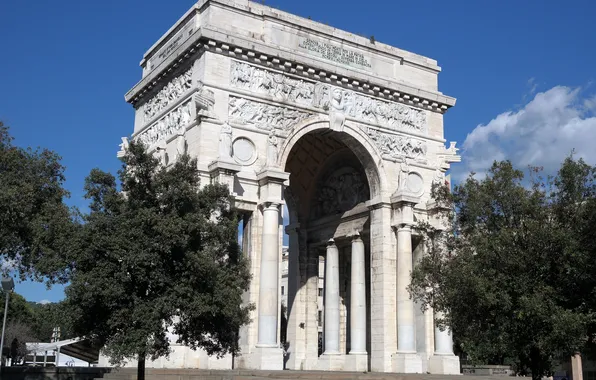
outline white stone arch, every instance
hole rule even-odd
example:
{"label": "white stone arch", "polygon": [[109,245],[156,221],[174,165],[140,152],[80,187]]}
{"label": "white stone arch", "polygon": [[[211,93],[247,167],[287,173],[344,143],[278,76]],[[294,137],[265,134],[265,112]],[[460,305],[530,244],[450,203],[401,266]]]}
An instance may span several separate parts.
{"label": "white stone arch", "polygon": [[[370,188],[370,198],[374,199],[387,193],[388,187],[387,178],[383,162],[382,155],[366,133],[360,128],[347,121],[343,126],[343,130],[339,133],[340,139],[357,156],[364,168]],[[290,152],[296,143],[304,136],[309,133],[316,131],[331,130],[328,118],[319,117],[315,117],[303,121],[295,125],[288,136],[284,141],[280,149],[278,157],[278,166],[285,169]]]}

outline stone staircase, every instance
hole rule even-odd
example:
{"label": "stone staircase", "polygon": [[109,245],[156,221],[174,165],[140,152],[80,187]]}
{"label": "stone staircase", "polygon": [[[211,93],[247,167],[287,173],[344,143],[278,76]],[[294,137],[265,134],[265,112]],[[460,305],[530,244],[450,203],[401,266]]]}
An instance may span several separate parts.
{"label": "stone staircase", "polygon": [[[146,380],[295,380],[377,380],[435,380],[461,378],[461,375],[398,374],[394,373],[348,372],[310,371],[287,371],[241,370],[209,370],[187,369],[146,369]],[[100,380],[137,380],[136,368],[124,368],[120,369],[113,369],[104,375]],[[504,380],[508,376],[466,376],[471,380]]]}

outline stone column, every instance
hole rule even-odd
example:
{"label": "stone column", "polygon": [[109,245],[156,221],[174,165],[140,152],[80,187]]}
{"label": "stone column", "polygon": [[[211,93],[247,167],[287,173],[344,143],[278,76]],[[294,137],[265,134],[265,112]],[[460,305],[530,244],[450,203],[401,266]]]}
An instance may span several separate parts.
{"label": "stone column", "polygon": [[398,213],[396,217],[396,223],[395,227],[397,234],[397,279],[396,294],[397,302],[397,352],[393,357],[393,368],[395,372],[402,373],[422,373],[422,358],[417,354],[415,332],[416,327],[415,318],[414,302],[411,298],[407,288],[410,283],[413,266],[412,238],[413,212],[413,208],[415,201],[408,199],[410,197],[400,197],[396,203]]}
{"label": "stone column", "polygon": [[340,306],[339,283],[339,251],[333,239],[328,242],[326,251],[325,266],[325,281],[324,286],[325,290],[324,309],[324,352],[319,358],[318,369],[325,370],[343,370],[343,355],[341,355],[339,349],[340,333],[339,329],[340,325]]}
{"label": "stone column", "polygon": [[273,203],[268,203],[264,205],[263,214],[263,224],[260,274],[259,305],[258,341],[257,347],[270,347],[278,345],[277,338],[278,295],[279,287],[278,279],[279,275],[279,236],[278,232],[279,226],[279,204]]}
{"label": "stone column", "polygon": [[358,234],[352,238],[351,253],[351,266],[350,321],[350,356],[346,361],[346,368],[350,370],[359,372],[368,370],[368,357],[366,349],[366,279],[365,248],[364,243]]}
{"label": "stone column", "polygon": [[[435,324],[435,328],[434,332],[435,338],[435,351],[433,356],[429,360],[429,372],[432,374],[453,375],[460,374],[460,366],[459,357],[455,356],[453,352],[453,341],[451,332],[449,328],[441,329]],[[439,312],[435,312],[434,316],[435,320],[443,318],[443,314]]]}
{"label": "stone column", "polygon": [[333,240],[330,240],[326,250],[325,269],[325,278],[324,325],[324,354],[339,354],[339,330],[340,320],[339,273],[339,251]]}
{"label": "stone column", "polygon": [[[442,330],[436,325],[434,330],[435,338],[435,355],[454,355],[453,350],[453,341],[451,332],[449,328],[446,328]],[[435,313],[435,319],[439,319],[443,317],[442,313]]]}
{"label": "stone column", "polygon": [[258,300],[257,305],[258,314],[257,321],[257,343],[245,360],[239,361],[241,368],[268,370],[283,370],[283,351],[278,341],[280,302],[279,298],[280,266],[281,251],[280,246],[280,206],[283,202],[282,194],[284,183],[289,178],[289,174],[281,171],[276,168],[266,168],[261,172],[257,174],[261,199],[260,207],[262,211],[261,238],[260,247]]}
{"label": "stone column", "polygon": [[397,229],[397,313],[398,335],[398,352],[407,353],[412,353],[416,352],[415,337],[415,320],[414,303],[409,294],[407,288],[410,283],[410,278],[413,267],[411,232],[411,227],[407,225],[403,225]]}

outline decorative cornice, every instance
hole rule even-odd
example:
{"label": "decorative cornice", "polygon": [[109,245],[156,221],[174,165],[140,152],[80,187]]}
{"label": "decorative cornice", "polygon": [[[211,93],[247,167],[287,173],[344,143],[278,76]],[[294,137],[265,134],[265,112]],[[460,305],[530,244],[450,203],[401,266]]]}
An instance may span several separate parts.
{"label": "decorative cornice", "polygon": [[[249,49],[207,37],[206,34],[220,34],[206,29],[199,29],[194,37],[190,38],[173,53],[171,57],[160,64],[159,71],[157,68],[138,83],[126,94],[125,99],[135,107],[142,101],[146,94],[162,80],[170,76],[175,69],[183,65],[185,61],[204,51],[208,51],[218,54],[227,55],[234,58],[283,71],[299,76],[325,82],[358,92],[436,112],[443,113],[455,104],[455,99],[444,95],[397,83],[391,83],[391,86],[358,79],[344,75],[331,73],[311,66],[281,58],[284,52],[279,52],[279,56],[265,54],[254,49]],[[253,42],[251,46],[257,46]]]}

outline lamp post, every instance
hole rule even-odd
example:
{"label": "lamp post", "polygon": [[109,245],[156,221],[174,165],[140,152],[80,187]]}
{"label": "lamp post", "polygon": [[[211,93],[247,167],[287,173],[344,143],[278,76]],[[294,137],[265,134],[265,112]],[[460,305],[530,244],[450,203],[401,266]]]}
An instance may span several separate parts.
{"label": "lamp post", "polygon": [[6,295],[3,323],[2,328],[2,332],[0,340],[0,369],[4,363],[3,356],[4,338],[8,307],[10,294],[14,289],[14,280],[10,277],[2,277],[1,284],[2,288]]}

